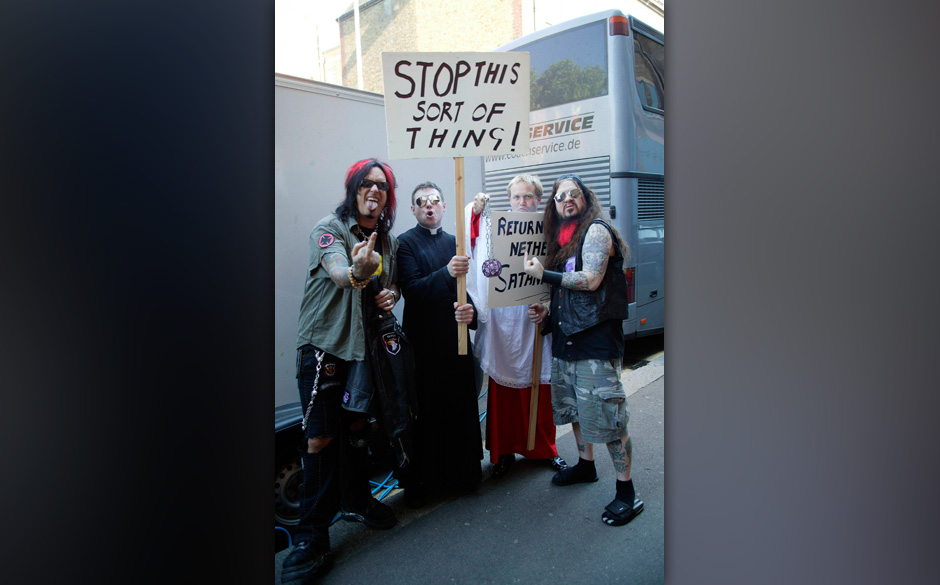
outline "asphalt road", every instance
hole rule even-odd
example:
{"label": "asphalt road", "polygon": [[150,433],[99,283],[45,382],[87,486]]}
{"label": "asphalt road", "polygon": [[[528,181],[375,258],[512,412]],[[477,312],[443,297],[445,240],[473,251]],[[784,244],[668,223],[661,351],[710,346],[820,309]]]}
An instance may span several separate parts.
{"label": "asphalt road", "polygon": [[[484,483],[474,495],[445,495],[431,501],[419,511],[407,508],[398,489],[383,500],[394,509],[400,523],[388,531],[371,530],[359,524],[340,521],[330,529],[335,559],[334,567],[318,581],[325,584],[372,583],[384,585],[426,583],[504,584],[509,583],[622,583],[645,584],[664,583],[664,355],[658,350],[634,370],[625,365],[623,376],[631,412],[630,425],[634,457],[632,476],[638,494],[646,509],[626,527],[607,527],[600,519],[604,506],[614,497],[615,473],[603,445],[594,446],[599,482],[561,487],[549,483],[554,471],[543,463],[520,458],[505,477],[494,481],[490,476],[489,452],[484,452]],[[577,462],[577,452],[570,425],[558,427],[556,442],[560,454],[570,463]],[[289,550],[275,554],[275,582],[280,584],[280,567]]]}

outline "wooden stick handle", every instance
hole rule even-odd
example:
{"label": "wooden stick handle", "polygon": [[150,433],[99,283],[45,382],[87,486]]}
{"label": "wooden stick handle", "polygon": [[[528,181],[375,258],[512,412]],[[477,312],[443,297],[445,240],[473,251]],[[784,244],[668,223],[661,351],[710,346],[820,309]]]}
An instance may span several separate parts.
{"label": "wooden stick handle", "polygon": [[534,449],[537,420],[540,380],[542,349],[542,336],[540,333],[538,324],[535,328],[534,356],[533,356],[529,418],[527,449],[530,451]]}
{"label": "wooden stick handle", "polygon": [[[465,243],[464,184],[464,157],[454,157],[455,169],[455,196],[456,218],[456,255],[465,255]],[[458,323],[458,355],[468,355],[468,326],[464,323]],[[457,300],[459,305],[467,304],[466,275],[458,275],[457,280]]]}

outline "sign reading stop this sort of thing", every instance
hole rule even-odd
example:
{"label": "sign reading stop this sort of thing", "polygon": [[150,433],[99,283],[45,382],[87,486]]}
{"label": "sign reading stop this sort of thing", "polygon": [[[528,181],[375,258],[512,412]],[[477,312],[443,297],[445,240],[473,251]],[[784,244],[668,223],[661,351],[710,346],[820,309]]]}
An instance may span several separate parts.
{"label": "sign reading stop this sort of thing", "polygon": [[382,56],[389,159],[506,155],[528,151],[529,103],[529,54],[516,52],[469,53],[451,52],[384,52]]}

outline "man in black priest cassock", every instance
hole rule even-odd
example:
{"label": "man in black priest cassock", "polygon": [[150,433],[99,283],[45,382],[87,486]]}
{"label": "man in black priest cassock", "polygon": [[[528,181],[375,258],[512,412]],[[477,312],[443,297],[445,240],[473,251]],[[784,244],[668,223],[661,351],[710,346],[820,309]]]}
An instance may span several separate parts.
{"label": "man in black priest cassock", "polygon": [[476,490],[482,478],[481,465],[483,454],[478,405],[478,393],[472,351],[469,347],[466,355],[458,355],[458,323],[467,323],[471,329],[476,329],[476,315],[471,303],[457,307],[457,276],[468,273],[469,257],[456,255],[456,238],[441,229],[445,205],[440,188],[430,181],[417,186],[413,192],[411,210],[417,219],[418,225],[399,236],[398,262],[399,276],[398,282],[405,301],[402,328],[414,349],[416,369],[417,417],[414,427],[415,456],[410,466],[398,472],[400,483],[405,491],[405,502],[412,507],[420,507],[427,496],[444,489]]}

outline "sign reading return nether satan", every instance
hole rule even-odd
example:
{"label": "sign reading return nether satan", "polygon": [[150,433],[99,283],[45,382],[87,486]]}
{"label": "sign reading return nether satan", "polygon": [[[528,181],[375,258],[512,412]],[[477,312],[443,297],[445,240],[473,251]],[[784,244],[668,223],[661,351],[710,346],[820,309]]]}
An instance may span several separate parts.
{"label": "sign reading return nether satan", "polygon": [[519,153],[528,150],[529,100],[529,54],[517,52],[462,53],[458,52],[382,52],[386,121],[390,159],[478,156]]}
{"label": "sign reading return nether satan", "polygon": [[[527,212],[501,212],[493,211],[491,215],[492,247],[494,257],[502,264],[502,271],[496,276],[488,278],[489,282],[487,302],[490,308],[529,304],[549,300],[551,290],[542,281],[529,276],[525,272],[523,266],[526,253],[530,256],[536,256],[544,267],[547,248],[543,232],[543,214]],[[486,250],[485,244],[478,241],[477,250]]]}

